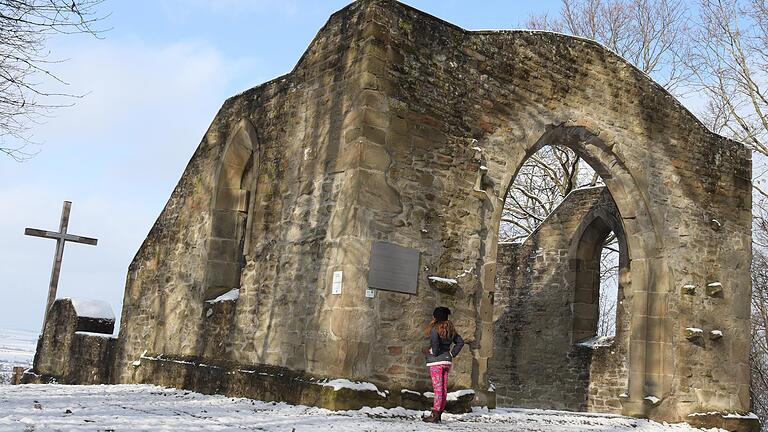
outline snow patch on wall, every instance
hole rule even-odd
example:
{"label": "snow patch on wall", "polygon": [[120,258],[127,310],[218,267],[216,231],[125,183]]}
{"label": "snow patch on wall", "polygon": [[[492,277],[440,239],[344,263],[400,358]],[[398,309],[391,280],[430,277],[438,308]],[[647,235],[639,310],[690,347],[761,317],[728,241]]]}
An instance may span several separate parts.
{"label": "snow patch on wall", "polygon": [[455,279],[447,278],[435,276],[431,276],[427,278],[433,282],[446,283],[444,284],[452,285],[456,284],[459,282]]}
{"label": "snow patch on wall", "polygon": [[613,345],[614,337],[610,336],[595,336],[585,340],[578,343],[579,347],[580,346],[591,348],[606,347]]}
{"label": "snow patch on wall", "polygon": [[[474,395],[475,391],[471,389],[463,389],[456,391],[447,393],[446,401],[457,401],[461,397],[467,395]],[[423,392],[423,396],[427,398],[434,398],[434,392]]]}
{"label": "snow patch on wall", "polygon": [[84,331],[76,331],[75,334],[77,335],[81,335],[99,337],[106,338],[115,339],[118,337],[111,334],[99,333],[90,332]]}
{"label": "snow patch on wall", "polygon": [[206,301],[206,303],[211,304],[226,301],[237,300],[239,297],[239,288],[235,288],[219,296],[214,299]]}
{"label": "snow patch on wall", "polygon": [[654,405],[658,404],[660,401],[660,399],[658,397],[654,396],[647,396],[643,399]]}

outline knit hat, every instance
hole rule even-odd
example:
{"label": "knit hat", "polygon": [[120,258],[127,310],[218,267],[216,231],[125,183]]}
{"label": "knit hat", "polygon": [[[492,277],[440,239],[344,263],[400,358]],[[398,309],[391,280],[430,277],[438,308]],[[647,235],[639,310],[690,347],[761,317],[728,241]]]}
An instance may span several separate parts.
{"label": "knit hat", "polygon": [[442,307],[442,306],[434,309],[433,313],[433,317],[439,322],[448,320],[448,315],[452,312],[446,307]]}

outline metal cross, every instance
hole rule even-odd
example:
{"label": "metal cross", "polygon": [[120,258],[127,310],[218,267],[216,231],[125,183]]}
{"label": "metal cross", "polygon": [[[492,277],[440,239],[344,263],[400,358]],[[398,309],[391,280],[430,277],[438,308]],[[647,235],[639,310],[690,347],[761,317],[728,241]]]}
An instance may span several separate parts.
{"label": "metal cross", "polygon": [[60,228],[58,232],[48,231],[30,228],[25,228],[25,235],[54,239],[57,241],[56,250],[50,279],[47,303],[45,311],[44,320],[56,297],[57,288],[61,267],[65,243],[67,241],[97,246],[97,239],[68,234],[67,230],[72,202],[68,201],[64,201],[60,223]]}

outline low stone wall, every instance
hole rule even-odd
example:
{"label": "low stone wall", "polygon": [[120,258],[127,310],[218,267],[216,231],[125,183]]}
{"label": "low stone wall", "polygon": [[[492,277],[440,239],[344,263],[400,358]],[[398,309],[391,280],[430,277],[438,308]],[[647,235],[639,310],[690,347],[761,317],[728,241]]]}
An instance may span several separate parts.
{"label": "low stone wall", "polygon": [[587,411],[620,414],[622,407],[621,403],[622,395],[626,395],[627,389],[628,374],[627,361],[628,355],[626,343],[616,342],[615,338],[612,344],[605,346],[597,346],[592,349],[592,355],[590,365],[588,400]]}
{"label": "low stone wall", "polygon": [[67,384],[110,384],[111,367],[114,361],[114,350],[116,338],[111,335],[115,319],[79,316],[71,299],[57,299],[47,314],[45,329],[38,341],[33,368],[25,372],[20,383],[44,383],[55,382]]}
{"label": "low stone wall", "polygon": [[[206,394],[222,394],[233,397],[243,397],[267,401],[277,401],[325,408],[335,410],[350,410],[378,406],[387,408],[402,407],[410,409],[427,410],[432,406],[432,398],[424,395],[425,390],[393,389],[381,389],[372,384],[345,380],[330,380],[273,366],[259,365],[248,366],[222,363],[212,364],[200,359],[167,357],[161,355],[145,354],[133,363],[132,382],[186,389]],[[446,411],[453,413],[468,413],[475,394],[471,391],[460,390],[449,393]]]}
{"label": "low stone wall", "polygon": [[759,432],[762,430],[758,419],[754,414],[749,415],[727,414],[712,412],[707,413],[693,414],[688,416],[686,422],[695,427],[708,429],[717,428],[732,432]]}
{"label": "low stone wall", "polygon": [[11,385],[16,385],[21,384],[23,376],[24,376],[26,369],[25,367],[21,366],[16,366],[18,367],[13,367],[13,369],[10,381]]}

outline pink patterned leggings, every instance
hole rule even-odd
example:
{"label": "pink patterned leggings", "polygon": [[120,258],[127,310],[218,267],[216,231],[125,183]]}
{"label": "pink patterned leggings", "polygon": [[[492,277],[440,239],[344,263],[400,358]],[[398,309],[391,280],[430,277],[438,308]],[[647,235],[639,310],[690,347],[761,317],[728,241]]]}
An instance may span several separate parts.
{"label": "pink patterned leggings", "polygon": [[434,391],[434,395],[433,410],[441,412],[445,410],[447,394],[447,380],[448,374],[452,365],[444,364],[442,365],[435,365],[429,366],[430,373]]}

